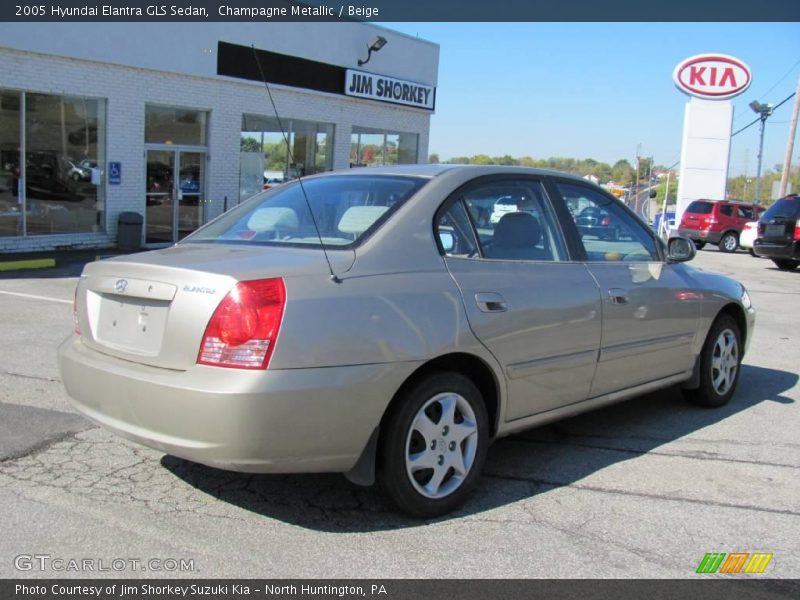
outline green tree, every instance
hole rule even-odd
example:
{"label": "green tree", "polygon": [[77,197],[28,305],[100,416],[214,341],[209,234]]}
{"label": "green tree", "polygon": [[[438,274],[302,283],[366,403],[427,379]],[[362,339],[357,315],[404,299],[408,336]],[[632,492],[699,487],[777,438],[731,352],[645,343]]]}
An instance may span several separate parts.
{"label": "green tree", "polygon": [[251,137],[247,136],[240,139],[240,152],[260,152],[261,150],[259,142],[256,138]]}
{"label": "green tree", "polygon": [[433,153],[429,155],[428,162],[431,164],[436,164],[440,163],[440,159],[438,154],[437,153]]}

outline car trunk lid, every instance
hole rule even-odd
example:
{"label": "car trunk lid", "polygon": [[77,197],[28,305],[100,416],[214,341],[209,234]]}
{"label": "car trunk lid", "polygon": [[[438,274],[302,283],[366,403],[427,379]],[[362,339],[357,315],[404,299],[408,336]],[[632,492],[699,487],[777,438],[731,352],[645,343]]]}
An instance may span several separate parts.
{"label": "car trunk lid", "polygon": [[[204,331],[215,309],[237,282],[274,277],[329,276],[329,270],[320,250],[256,246],[239,247],[214,244],[184,244],[171,248],[91,263],[87,265],[79,282],[76,298],[78,323],[84,343],[95,350],[133,362],[175,370],[184,370],[195,364]],[[349,269],[354,259],[352,250],[329,252],[334,271],[340,274]]]}

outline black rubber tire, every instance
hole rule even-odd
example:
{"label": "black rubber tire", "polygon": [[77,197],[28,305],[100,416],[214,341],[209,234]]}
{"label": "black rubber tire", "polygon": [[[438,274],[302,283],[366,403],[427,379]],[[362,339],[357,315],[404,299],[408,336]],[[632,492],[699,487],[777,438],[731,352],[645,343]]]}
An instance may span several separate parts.
{"label": "black rubber tire", "polygon": [[772,259],[777,268],[783,271],[791,271],[795,269],[800,265],[800,261],[789,259]]}
{"label": "black rubber tire", "polygon": [[695,241],[694,242],[695,246],[697,250],[702,250],[706,244],[705,242]]}
{"label": "black rubber tire", "polygon": [[[450,512],[464,502],[478,481],[487,453],[489,438],[488,418],[483,398],[479,390],[469,378],[456,372],[432,372],[411,385],[396,399],[382,423],[379,448],[377,478],[380,488],[393,504],[401,511],[417,517],[436,517]],[[405,466],[406,440],[411,426],[418,412],[428,400],[443,392],[455,392],[467,400],[475,415],[478,437],[477,447],[472,465],[460,486],[443,498],[428,498],[417,491],[411,482]]]}
{"label": "black rubber tire", "polygon": [[[717,408],[727,404],[735,392],[739,380],[743,350],[741,339],[741,333],[737,323],[730,315],[724,314],[717,317],[710,329],[707,336],[699,359],[700,363],[700,384],[697,389],[685,390],[686,397],[695,404],[709,408]],[[733,383],[725,394],[719,394],[714,387],[712,362],[716,341],[724,330],[729,330],[734,334],[738,351],[738,361]]]}
{"label": "black rubber tire", "polygon": [[721,252],[728,253],[735,253],[739,246],[738,235],[734,232],[726,232],[721,238],[718,244],[718,247]]}

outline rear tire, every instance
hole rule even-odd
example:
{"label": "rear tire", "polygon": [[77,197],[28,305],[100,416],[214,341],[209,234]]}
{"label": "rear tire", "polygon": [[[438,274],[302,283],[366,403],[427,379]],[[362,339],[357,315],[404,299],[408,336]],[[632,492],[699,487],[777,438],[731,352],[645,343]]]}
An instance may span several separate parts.
{"label": "rear tire", "polygon": [[791,271],[795,269],[800,265],[800,261],[789,259],[772,259],[777,268],[783,271]]}
{"label": "rear tire", "polygon": [[485,461],[489,433],[487,412],[481,393],[470,379],[456,372],[434,372],[410,386],[392,406],[382,427],[379,458],[378,481],[383,491],[398,509],[412,515],[422,517],[434,517],[450,512],[464,501],[476,484]]}
{"label": "rear tire", "polygon": [[737,250],[739,245],[738,241],[738,237],[736,233],[732,232],[728,232],[723,235],[718,244],[719,250],[726,253],[732,253]]}
{"label": "rear tire", "polygon": [[700,386],[696,389],[686,391],[687,397],[695,404],[710,408],[720,407],[728,403],[735,391],[738,383],[742,357],[741,335],[738,324],[731,316],[724,314],[717,317],[709,331],[700,356]]}

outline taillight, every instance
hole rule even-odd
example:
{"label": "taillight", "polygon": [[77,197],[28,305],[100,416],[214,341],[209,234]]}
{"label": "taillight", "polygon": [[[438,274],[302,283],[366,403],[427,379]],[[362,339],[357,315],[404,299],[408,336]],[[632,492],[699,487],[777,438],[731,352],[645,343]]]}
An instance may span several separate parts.
{"label": "taillight", "polygon": [[248,369],[266,369],[273,351],[280,326],[285,304],[285,288],[282,278],[269,279],[240,282],[230,291],[217,308],[209,321],[200,346],[197,362],[201,364],[224,367]]}
{"label": "taillight", "polygon": [[610,224],[610,219],[608,216],[604,216],[606,217],[603,217],[600,224],[603,226],[609,226]]}
{"label": "taillight", "polygon": [[80,336],[81,334],[78,316],[77,306],[77,302],[78,286],[76,285],[74,294],[73,307],[73,315],[72,313],[73,321],[73,328],[75,333]]}
{"label": "taillight", "polygon": [[793,237],[794,241],[800,241],[800,219],[798,219],[795,224],[794,233]]}

